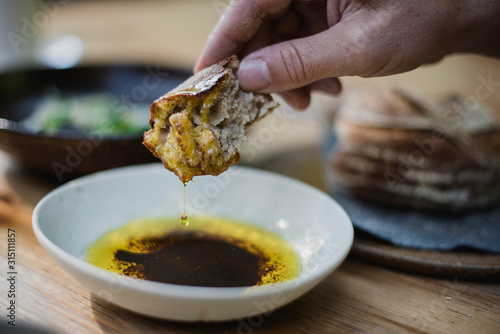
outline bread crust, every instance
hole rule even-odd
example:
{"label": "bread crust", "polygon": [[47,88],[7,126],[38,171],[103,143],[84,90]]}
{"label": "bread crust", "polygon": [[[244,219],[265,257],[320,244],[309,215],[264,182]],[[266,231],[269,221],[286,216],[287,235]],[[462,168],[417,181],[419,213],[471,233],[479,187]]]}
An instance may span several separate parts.
{"label": "bread crust", "polygon": [[228,80],[231,74],[228,69],[232,67],[238,67],[238,59],[235,55],[231,57],[224,59],[192,76],[175,88],[166,94],[154,101],[151,107],[151,115],[153,116],[154,109],[159,107],[162,103],[180,100],[198,100],[206,97]]}
{"label": "bread crust", "polygon": [[334,189],[346,191],[356,197],[381,204],[432,210],[459,211],[492,205],[500,201],[500,127],[491,116],[487,108],[467,109],[461,98],[453,95],[440,102],[435,102],[398,89],[394,90],[372,90],[357,92],[350,96],[340,109],[335,121],[335,131],[338,137],[338,146],[328,161],[328,167],[331,171],[330,180]]}
{"label": "bread crust", "polygon": [[240,63],[235,55],[217,63],[197,73],[171,91],[154,101],[150,108],[150,130],[145,133],[143,143],[154,155],[162,160],[166,168],[174,173],[184,182],[190,181],[195,175],[218,175],[240,160],[240,155],[238,150],[239,144],[244,138],[244,131],[252,124],[272,111],[277,105],[269,94],[254,94],[241,91],[234,75]]}

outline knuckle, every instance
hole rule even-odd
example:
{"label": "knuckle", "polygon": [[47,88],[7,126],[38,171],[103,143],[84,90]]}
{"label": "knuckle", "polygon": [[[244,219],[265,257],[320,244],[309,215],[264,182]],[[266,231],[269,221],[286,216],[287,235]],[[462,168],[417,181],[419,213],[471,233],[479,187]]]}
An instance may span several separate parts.
{"label": "knuckle", "polygon": [[374,42],[374,38],[368,29],[358,31],[354,34],[351,35],[350,58],[355,73],[362,77],[370,77],[375,76],[379,73],[382,73],[387,66],[394,47],[393,45],[387,45],[378,39],[379,42]]}
{"label": "knuckle", "polygon": [[294,45],[290,43],[291,44],[285,44],[283,48],[280,49],[280,54],[281,60],[287,72],[288,79],[293,85],[298,87],[308,83],[310,76],[311,71],[304,57],[298,49]]}

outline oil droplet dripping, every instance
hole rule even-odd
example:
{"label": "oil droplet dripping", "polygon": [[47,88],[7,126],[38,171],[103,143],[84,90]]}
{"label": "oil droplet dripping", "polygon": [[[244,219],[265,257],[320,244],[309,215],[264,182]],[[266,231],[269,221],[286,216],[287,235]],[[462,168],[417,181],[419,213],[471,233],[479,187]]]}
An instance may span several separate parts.
{"label": "oil droplet dripping", "polygon": [[180,219],[182,225],[184,226],[188,226],[189,224],[189,216],[187,215],[186,204],[186,193],[187,185],[188,181],[184,182],[184,212]]}
{"label": "oil droplet dripping", "polygon": [[181,217],[180,220],[181,218],[181,223],[184,227],[185,226],[189,225],[189,217],[188,215],[184,213]]}

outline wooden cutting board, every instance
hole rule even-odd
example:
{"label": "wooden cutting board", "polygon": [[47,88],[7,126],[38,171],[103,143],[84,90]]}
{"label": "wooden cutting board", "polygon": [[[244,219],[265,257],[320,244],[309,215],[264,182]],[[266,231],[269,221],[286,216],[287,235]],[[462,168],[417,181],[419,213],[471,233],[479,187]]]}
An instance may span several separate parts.
{"label": "wooden cutting board", "polygon": [[484,280],[496,280],[500,279],[500,255],[482,253],[471,251],[453,251],[447,252],[402,248],[376,240],[370,240],[370,238],[365,236],[356,236],[352,247],[351,254],[357,258],[377,264],[406,271],[431,275],[465,279]]}

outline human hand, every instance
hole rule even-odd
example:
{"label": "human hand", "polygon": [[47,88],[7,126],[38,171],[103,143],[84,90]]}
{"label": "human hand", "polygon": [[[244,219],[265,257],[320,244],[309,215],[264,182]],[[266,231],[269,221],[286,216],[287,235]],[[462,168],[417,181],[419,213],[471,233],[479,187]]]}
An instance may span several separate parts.
{"label": "human hand", "polygon": [[196,72],[234,53],[242,59],[238,75],[242,88],[249,91],[270,92],[279,92],[287,102],[299,110],[309,105],[311,90],[320,90],[334,95],[342,88],[337,77],[346,76],[374,77],[399,73],[411,70],[423,64],[437,61],[446,55],[455,52],[477,52],[496,56],[500,55],[498,35],[500,31],[500,1],[491,0],[319,0],[233,0],[211,35],[195,68]]}

